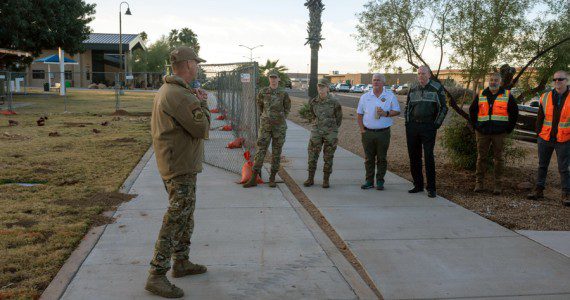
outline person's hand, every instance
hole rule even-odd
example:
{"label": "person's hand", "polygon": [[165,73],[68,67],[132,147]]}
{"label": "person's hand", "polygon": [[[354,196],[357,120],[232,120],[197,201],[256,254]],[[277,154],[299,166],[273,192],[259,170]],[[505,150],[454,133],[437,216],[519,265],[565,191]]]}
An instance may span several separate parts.
{"label": "person's hand", "polygon": [[208,95],[206,91],[200,88],[195,88],[193,90],[197,98],[202,101],[207,100]]}

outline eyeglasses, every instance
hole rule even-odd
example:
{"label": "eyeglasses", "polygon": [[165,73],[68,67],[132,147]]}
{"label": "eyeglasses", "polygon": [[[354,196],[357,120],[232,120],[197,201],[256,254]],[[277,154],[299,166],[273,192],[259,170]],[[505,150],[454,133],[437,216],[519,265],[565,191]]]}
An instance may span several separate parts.
{"label": "eyeglasses", "polygon": [[559,81],[563,81],[567,79],[568,78],[553,78],[553,80],[554,82]]}

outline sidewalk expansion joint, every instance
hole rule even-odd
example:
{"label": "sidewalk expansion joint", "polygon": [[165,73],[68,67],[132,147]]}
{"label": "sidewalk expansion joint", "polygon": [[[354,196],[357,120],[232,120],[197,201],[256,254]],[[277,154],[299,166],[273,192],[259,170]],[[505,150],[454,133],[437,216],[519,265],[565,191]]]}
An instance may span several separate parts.
{"label": "sidewalk expansion joint", "polygon": [[287,172],[285,169],[281,168],[278,173],[291,193],[330,240],[338,250],[350,264],[378,299],[384,299],[379,289],[356,256],[350,249],[345,241],[340,236],[316,206],[312,202]]}

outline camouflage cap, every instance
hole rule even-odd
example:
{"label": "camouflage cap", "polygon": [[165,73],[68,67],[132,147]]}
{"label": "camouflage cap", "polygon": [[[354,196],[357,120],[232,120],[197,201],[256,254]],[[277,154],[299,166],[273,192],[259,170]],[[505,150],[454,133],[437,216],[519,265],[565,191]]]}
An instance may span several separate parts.
{"label": "camouflage cap", "polygon": [[317,83],[318,85],[322,85],[329,86],[330,83],[329,82],[326,78],[320,78]]}
{"label": "camouflage cap", "polygon": [[197,61],[199,63],[206,62],[205,60],[197,56],[196,52],[191,48],[186,46],[180,46],[173,50],[170,54],[170,62],[173,63],[184,61],[193,60]]}
{"label": "camouflage cap", "polygon": [[277,70],[273,69],[272,69],[268,71],[267,74],[268,77],[279,77],[279,72]]}

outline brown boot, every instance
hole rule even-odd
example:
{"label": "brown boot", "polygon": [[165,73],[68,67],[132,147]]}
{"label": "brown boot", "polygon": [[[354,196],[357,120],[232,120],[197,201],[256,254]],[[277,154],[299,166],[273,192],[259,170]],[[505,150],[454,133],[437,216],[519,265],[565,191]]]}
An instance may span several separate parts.
{"label": "brown boot", "polygon": [[483,187],[480,181],[476,181],[475,187],[473,191],[473,192],[477,193],[483,191]]}
{"label": "brown boot", "polygon": [[147,280],[145,288],[148,291],[159,296],[167,298],[180,298],[184,296],[183,290],[170,283],[166,277],[166,275],[156,275],[150,274]]}
{"label": "brown boot", "polygon": [[329,188],[330,186],[329,181],[330,173],[324,173],[323,182],[322,187],[325,188]]}
{"label": "brown boot", "polygon": [[257,171],[253,171],[252,174],[251,178],[242,186],[245,188],[253,187],[257,186],[257,177],[259,173]]}
{"label": "brown boot", "polygon": [[277,186],[275,181],[276,173],[278,172],[271,171],[271,174],[270,174],[268,186],[274,188]]}
{"label": "brown boot", "polygon": [[172,277],[175,278],[184,277],[182,276],[201,274],[207,272],[207,267],[203,265],[193,263],[188,260],[174,260],[174,262],[172,270]]}
{"label": "brown boot", "polygon": [[562,204],[565,206],[570,207],[570,193],[563,193],[562,198]]}
{"label": "brown boot", "polygon": [[542,200],[544,197],[543,193],[544,189],[544,188],[537,186],[534,192],[527,195],[527,199],[534,200]]}
{"label": "brown boot", "polygon": [[307,180],[302,184],[306,187],[308,187],[314,185],[314,181],[315,171],[309,171]]}

